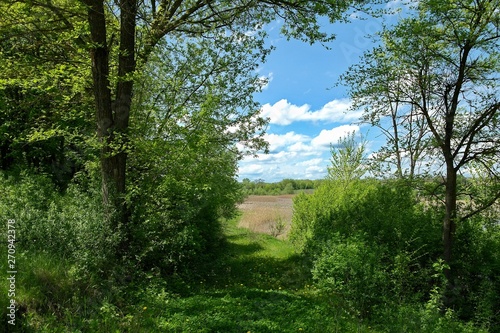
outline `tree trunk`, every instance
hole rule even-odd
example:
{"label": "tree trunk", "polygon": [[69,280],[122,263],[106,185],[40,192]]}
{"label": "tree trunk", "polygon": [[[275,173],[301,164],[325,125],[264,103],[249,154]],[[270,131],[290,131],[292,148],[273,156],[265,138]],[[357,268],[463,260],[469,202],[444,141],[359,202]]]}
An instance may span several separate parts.
{"label": "tree trunk", "polygon": [[103,1],[98,0],[89,0],[85,2],[89,6],[88,13],[88,18],[92,43],[94,44],[90,50],[92,63],[93,85],[96,110],[97,135],[102,146],[100,159],[101,165],[103,203],[108,219],[110,215],[111,202],[110,197],[113,193],[118,193],[117,189],[113,189],[113,175],[114,163],[110,146],[112,141],[113,121],[112,106],[109,76],[109,52],[107,43],[105,14]]}
{"label": "tree trunk", "polygon": [[116,88],[116,99],[113,104],[109,76],[109,48],[107,44],[105,11],[103,0],[87,0],[88,12],[88,18],[93,46],[91,52],[94,94],[96,106],[97,135],[102,146],[100,160],[101,166],[103,202],[106,218],[112,222],[114,228],[118,228],[119,224],[127,225],[129,215],[124,196],[126,189],[126,167],[127,155],[126,151],[127,139],[127,134],[132,97],[133,79],[129,76],[135,71],[135,50],[136,0],[121,0],[120,5],[120,53],[118,61],[118,71],[119,77]]}
{"label": "tree trunk", "polygon": [[444,261],[449,265],[450,265],[452,258],[452,252],[453,238],[455,230],[456,220],[457,214],[456,210],[457,206],[457,174],[452,164],[447,166],[446,183],[445,206],[445,215],[443,225],[443,244],[444,248],[443,257]]}

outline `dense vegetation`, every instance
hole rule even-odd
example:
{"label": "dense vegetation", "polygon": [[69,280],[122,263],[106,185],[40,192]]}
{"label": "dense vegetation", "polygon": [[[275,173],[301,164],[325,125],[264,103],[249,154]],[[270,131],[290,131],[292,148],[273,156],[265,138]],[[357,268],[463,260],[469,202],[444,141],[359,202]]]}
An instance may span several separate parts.
{"label": "dense vegetation", "polygon": [[310,262],[314,282],[324,297],[339,298],[351,314],[362,319],[381,324],[391,332],[409,331],[450,332],[468,330],[458,322],[452,323],[459,318],[491,332],[497,332],[500,328],[498,312],[500,304],[500,258],[497,253],[500,246],[500,229],[497,212],[495,220],[485,216],[459,224],[454,250],[458,253],[453,264],[457,268],[452,277],[454,306],[445,308],[444,304],[448,281],[444,273],[448,266],[441,258],[442,243],[441,232],[442,210],[402,181],[353,180],[348,185],[334,180],[324,184],[311,195],[301,194],[295,198],[291,240],[297,248]]}
{"label": "dense vegetation", "polygon": [[[267,150],[263,137],[267,122],[253,98],[267,83],[255,71],[270,52],[262,25],[283,17],[283,35],[311,42],[332,40],[319,30],[320,15],[332,21],[347,20],[349,7],[359,10],[365,1],[199,1],[9,0],[0,2],[0,216],[4,249],[0,266],[4,283],[0,284],[1,329],[23,332],[350,332],[500,332],[499,139],[499,0],[461,1],[419,1],[415,15],[381,32],[381,44],[345,75],[355,107],[365,107],[364,121],[385,129],[388,144],[367,163],[364,143],[357,143],[353,133],[332,149],[332,162],[327,179],[319,181],[287,179],[275,184],[237,180],[238,162],[246,155]],[[236,204],[249,194],[296,194],[290,242],[239,229]],[[14,299],[16,326],[7,320]],[[364,177],[370,170],[377,178]]]}
{"label": "dense vegetation", "polygon": [[272,183],[267,183],[262,180],[251,181],[248,179],[244,179],[241,183],[242,191],[243,195],[247,196],[250,195],[276,195],[293,194],[304,191],[309,192],[313,190],[321,184],[323,180],[304,180],[284,179],[278,182]]}

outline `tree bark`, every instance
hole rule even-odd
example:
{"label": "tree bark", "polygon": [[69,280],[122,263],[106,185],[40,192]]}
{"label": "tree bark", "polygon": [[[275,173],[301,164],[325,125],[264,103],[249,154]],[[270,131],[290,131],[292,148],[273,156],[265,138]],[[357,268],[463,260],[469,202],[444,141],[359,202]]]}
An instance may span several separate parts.
{"label": "tree bark", "polygon": [[88,18],[92,45],[90,52],[92,64],[93,84],[94,96],[96,107],[96,113],[97,135],[102,145],[101,152],[102,193],[103,197],[103,202],[107,216],[109,216],[110,200],[110,193],[116,192],[110,187],[113,164],[108,156],[111,154],[109,147],[111,139],[113,123],[111,96],[109,77],[109,52],[106,35],[106,24],[104,6],[103,2],[98,0],[87,0],[86,3],[88,7]]}
{"label": "tree bark", "polygon": [[455,231],[456,227],[457,209],[457,174],[453,165],[452,164],[447,166],[446,183],[445,206],[445,215],[443,223],[443,260],[449,265],[451,264],[452,256],[452,252],[453,238]]}
{"label": "tree bark", "polygon": [[112,221],[114,227],[128,222],[128,215],[124,197],[126,190],[127,132],[132,98],[133,80],[131,76],[135,69],[135,34],[137,5],[135,0],[121,0],[120,5],[120,53],[118,61],[118,72],[119,76],[116,88],[115,101],[112,101],[111,84],[109,78],[109,46],[107,45],[105,8],[103,0],[85,0],[88,7],[88,18],[91,35],[92,46],[90,50],[92,64],[93,84],[96,109],[97,135],[102,146],[100,159],[101,169],[103,202],[106,218]]}

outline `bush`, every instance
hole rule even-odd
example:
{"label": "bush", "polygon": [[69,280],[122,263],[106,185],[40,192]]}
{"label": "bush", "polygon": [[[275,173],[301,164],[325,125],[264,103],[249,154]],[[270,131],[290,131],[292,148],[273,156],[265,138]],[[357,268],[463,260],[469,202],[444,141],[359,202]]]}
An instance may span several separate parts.
{"label": "bush", "polygon": [[317,285],[323,292],[340,297],[345,300],[351,312],[357,316],[363,317],[367,317],[374,306],[383,303],[384,295],[389,294],[389,274],[385,271],[381,261],[383,251],[370,245],[359,236],[355,236],[344,239],[338,235],[334,239],[330,240],[323,252],[315,262],[312,270],[313,276],[317,283]]}
{"label": "bush", "polygon": [[203,196],[193,188],[191,184],[168,177],[165,177],[161,183],[156,186],[152,184],[141,189],[142,196],[136,199],[132,221],[132,251],[135,255],[135,259],[143,269],[148,270],[158,268],[167,273],[171,273],[194,263],[198,260],[202,260],[204,254],[214,252],[214,248],[222,243],[222,231],[216,206],[210,206]]}
{"label": "bush", "polygon": [[430,292],[431,280],[431,264],[440,255],[440,222],[434,213],[418,202],[414,194],[410,189],[395,182],[382,182],[374,180],[351,181],[347,186],[334,181],[327,182],[311,195],[298,195],[294,202],[294,213],[290,238],[300,252],[310,258],[313,264],[313,272],[318,286],[325,292],[342,296],[351,308],[363,317],[370,316],[374,307],[387,302],[401,303],[422,300]]}
{"label": "bush", "polygon": [[361,234],[365,236],[368,241],[377,244],[383,244],[395,252],[405,252],[417,255],[428,254],[432,256],[440,252],[440,222],[432,211],[425,209],[423,205],[419,203],[411,189],[398,183],[388,182],[384,183],[374,180],[353,181],[346,187],[333,181],[327,182],[311,195],[302,194],[296,197],[294,203],[294,213],[290,238],[300,251],[314,256],[321,252],[324,244],[338,235],[345,237]]}
{"label": "bush", "polygon": [[24,250],[48,253],[56,257],[63,257],[74,264],[75,268],[82,272],[102,272],[110,268],[120,236],[104,223],[101,206],[102,202],[100,192],[93,187],[86,191],[81,190],[77,185],[71,184],[64,195],[56,191],[49,177],[24,173],[18,177],[8,176],[0,177],[2,196],[0,202],[0,216],[3,220],[10,219],[16,219],[16,234],[19,246]]}
{"label": "bush", "polygon": [[476,216],[468,220],[458,223],[454,248],[455,258],[453,263],[454,267],[454,274],[452,282],[457,315],[466,320],[471,320],[481,327],[487,328],[492,332],[500,332],[500,225],[480,216]]}

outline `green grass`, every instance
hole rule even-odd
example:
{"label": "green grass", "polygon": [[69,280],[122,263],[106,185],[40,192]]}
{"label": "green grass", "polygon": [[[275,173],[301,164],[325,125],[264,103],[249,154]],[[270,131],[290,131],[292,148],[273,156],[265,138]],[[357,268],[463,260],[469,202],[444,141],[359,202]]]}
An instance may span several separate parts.
{"label": "green grass", "polygon": [[[238,221],[234,220],[224,224],[228,243],[220,257],[199,270],[199,274],[189,277],[161,277],[155,274],[138,274],[130,285],[119,288],[106,281],[82,279],[70,266],[43,253],[24,253],[18,263],[17,300],[23,314],[18,313],[17,332],[227,332],[373,332],[366,326],[361,325],[335,304],[335,300],[321,298],[310,285],[310,276],[301,258],[297,256],[289,243],[264,234],[256,234],[236,226]],[[6,285],[2,284],[1,306],[8,303]],[[10,326],[5,325],[0,327],[14,332]],[[6,267],[2,261],[0,269],[5,273]]]}

